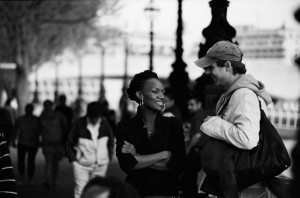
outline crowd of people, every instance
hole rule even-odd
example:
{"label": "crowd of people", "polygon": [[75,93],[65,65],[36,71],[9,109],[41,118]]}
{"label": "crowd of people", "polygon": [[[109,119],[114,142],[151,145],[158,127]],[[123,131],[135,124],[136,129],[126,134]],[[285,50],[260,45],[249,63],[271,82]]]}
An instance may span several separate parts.
{"label": "crowd of people", "polygon": [[[45,172],[45,188],[50,189],[55,188],[59,171],[59,161],[66,155],[72,164],[74,176],[74,198],[108,197],[139,197],[152,198],[183,197],[188,198],[207,197],[211,194],[221,197],[234,198],[251,196],[252,191],[244,191],[248,186],[244,186],[236,179],[235,171],[239,164],[246,164],[251,163],[251,159],[240,159],[240,153],[245,150],[249,151],[257,147],[259,142],[260,104],[264,110],[268,104],[272,102],[270,95],[265,91],[264,85],[246,72],[246,67],[242,62],[243,54],[238,46],[228,41],[219,41],[209,50],[205,56],[194,63],[204,69],[206,73],[211,76],[216,85],[223,86],[224,92],[217,103],[215,115],[205,109],[203,98],[191,93],[186,104],[190,115],[184,117],[177,106],[171,89],[163,84],[156,73],[148,70],[136,74],[131,81],[127,90],[129,99],[136,102],[138,106],[135,116],[116,123],[112,112],[108,110],[108,104],[102,104],[96,101],[88,104],[86,114],[75,119],[71,108],[66,106],[66,96],[60,96],[58,106],[49,100],[44,101],[42,113],[38,116],[33,114],[34,108],[33,104],[26,105],[25,114],[14,119],[6,114],[6,119],[13,119],[12,124],[2,127],[7,131],[11,131],[11,135],[7,135],[7,143],[18,148],[18,182],[24,182],[27,174],[29,184],[33,181],[35,169],[35,157],[40,146],[46,161]],[[106,176],[108,166],[115,153],[120,167],[126,174],[125,180]],[[230,147],[233,152],[221,151],[217,149]],[[266,195],[268,191],[262,190],[256,197]],[[26,174],[25,161],[27,155],[28,161]]]}

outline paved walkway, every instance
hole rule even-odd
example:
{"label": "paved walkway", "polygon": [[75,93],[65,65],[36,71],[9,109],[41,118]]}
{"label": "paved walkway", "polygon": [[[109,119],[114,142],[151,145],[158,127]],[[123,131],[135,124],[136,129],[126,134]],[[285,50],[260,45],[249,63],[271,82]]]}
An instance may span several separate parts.
{"label": "paved walkway", "polygon": [[[43,185],[44,179],[44,158],[41,152],[40,148],[36,160],[36,171],[34,179],[34,185],[30,185],[25,183],[23,184],[18,184],[17,189],[20,198],[73,198],[73,180],[72,167],[67,158],[63,159],[60,164],[60,171],[57,183],[57,187],[48,191]],[[119,177],[124,178],[124,173],[120,169],[116,158],[114,158],[108,170],[108,175],[111,175]],[[11,148],[11,156],[16,176],[18,179],[17,165],[16,167],[17,159],[16,149]]]}
{"label": "paved walkway", "polygon": [[[20,198],[73,198],[73,180],[72,167],[67,158],[63,159],[60,164],[60,173],[58,178],[57,187],[53,189],[49,190],[45,189],[43,185],[44,179],[44,158],[41,152],[40,148],[36,160],[36,171],[34,179],[34,185],[25,184],[16,186],[18,187],[18,193]],[[112,162],[109,167],[108,171],[108,175],[111,175],[123,178],[126,176],[120,169],[116,157],[114,157]],[[15,171],[16,177],[18,178],[17,166],[16,165],[17,161],[16,149],[11,148],[11,156],[13,163]],[[295,144],[295,140],[289,140],[285,139],[284,141],[288,151],[291,152],[291,151]],[[284,171],[283,175],[284,174],[289,177],[291,177],[291,168],[287,169],[289,170]]]}

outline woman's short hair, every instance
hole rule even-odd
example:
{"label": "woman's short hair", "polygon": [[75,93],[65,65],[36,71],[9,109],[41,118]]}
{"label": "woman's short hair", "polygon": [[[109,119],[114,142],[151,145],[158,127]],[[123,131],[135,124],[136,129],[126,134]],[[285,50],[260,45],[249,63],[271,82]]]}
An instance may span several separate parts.
{"label": "woman's short hair", "polygon": [[142,90],[143,87],[146,81],[153,78],[158,79],[158,77],[156,73],[149,70],[145,70],[145,71],[134,75],[134,76],[129,85],[129,89],[128,87],[127,92],[129,99],[130,99],[134,101],[139,102],[139,100],[136,95],[136,92]]}

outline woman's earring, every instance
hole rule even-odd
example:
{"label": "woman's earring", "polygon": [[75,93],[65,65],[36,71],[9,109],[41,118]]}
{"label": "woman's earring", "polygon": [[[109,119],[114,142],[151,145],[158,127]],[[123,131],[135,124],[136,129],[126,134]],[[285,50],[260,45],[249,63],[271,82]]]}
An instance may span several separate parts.
{"label": "woman's earring", "polygon": [[162,112],[165,110],[165,104],[164,102]]}
{"label": "woman's earring", "polygon": [[144,105],[143,98],[141,98],[140,102],[140,106],[143,106]]}

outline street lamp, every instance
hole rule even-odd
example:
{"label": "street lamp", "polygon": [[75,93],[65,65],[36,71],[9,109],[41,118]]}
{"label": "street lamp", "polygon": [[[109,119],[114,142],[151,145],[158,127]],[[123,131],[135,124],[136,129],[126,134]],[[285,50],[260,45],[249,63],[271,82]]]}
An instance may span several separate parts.
{"label": "street lamp", "polygon": [[81,54],[77,54],[78,64],[78,71],[79,69],[78,74],[78,96],[77,96],[80,101],[82,98],[82,91],[83,93],[82,87],[82,83],[83,85],[82,80],[82,58]]}
{"label": "street lamp", "polygon": [[106,101],[105,94],[104,79],[105,59],[104,61],[105,55],[105,51],[106,45],[102,44],[99,45],[100,49],[100,77],[99,82],[100,80],[99,93],[99,102],[104,102]]}
{"label": "street lamp", "polygon": [[156,17],[158,14],[160,10],[160,9],[155,6],[153,0],[150,0],[149,4],[146,6],[144,10],[147,16],[150,20],[150,44],[149,61],[150,59],[149,66],[149,70],[152,71],[153,71],[153,54],[154,50],[153,41],[153,34],[154,36],[153,29],[153,22]]}
{"label": "street lamp", "polygon": [[54,61],[55,75],[55,80],[54,87],[55,85],[54,96],[54,100],[56,103],[58,99],[59,87],[59,73],[58,62]]}
{"label": "street lamp", "polygon": [[35,89],[33,93],[33,103],[37,103],[35,104],[39,103],[39,89],[38,74],[38,69],[37,67],[34,74],[35,80],[34,78],[35,84]]}

